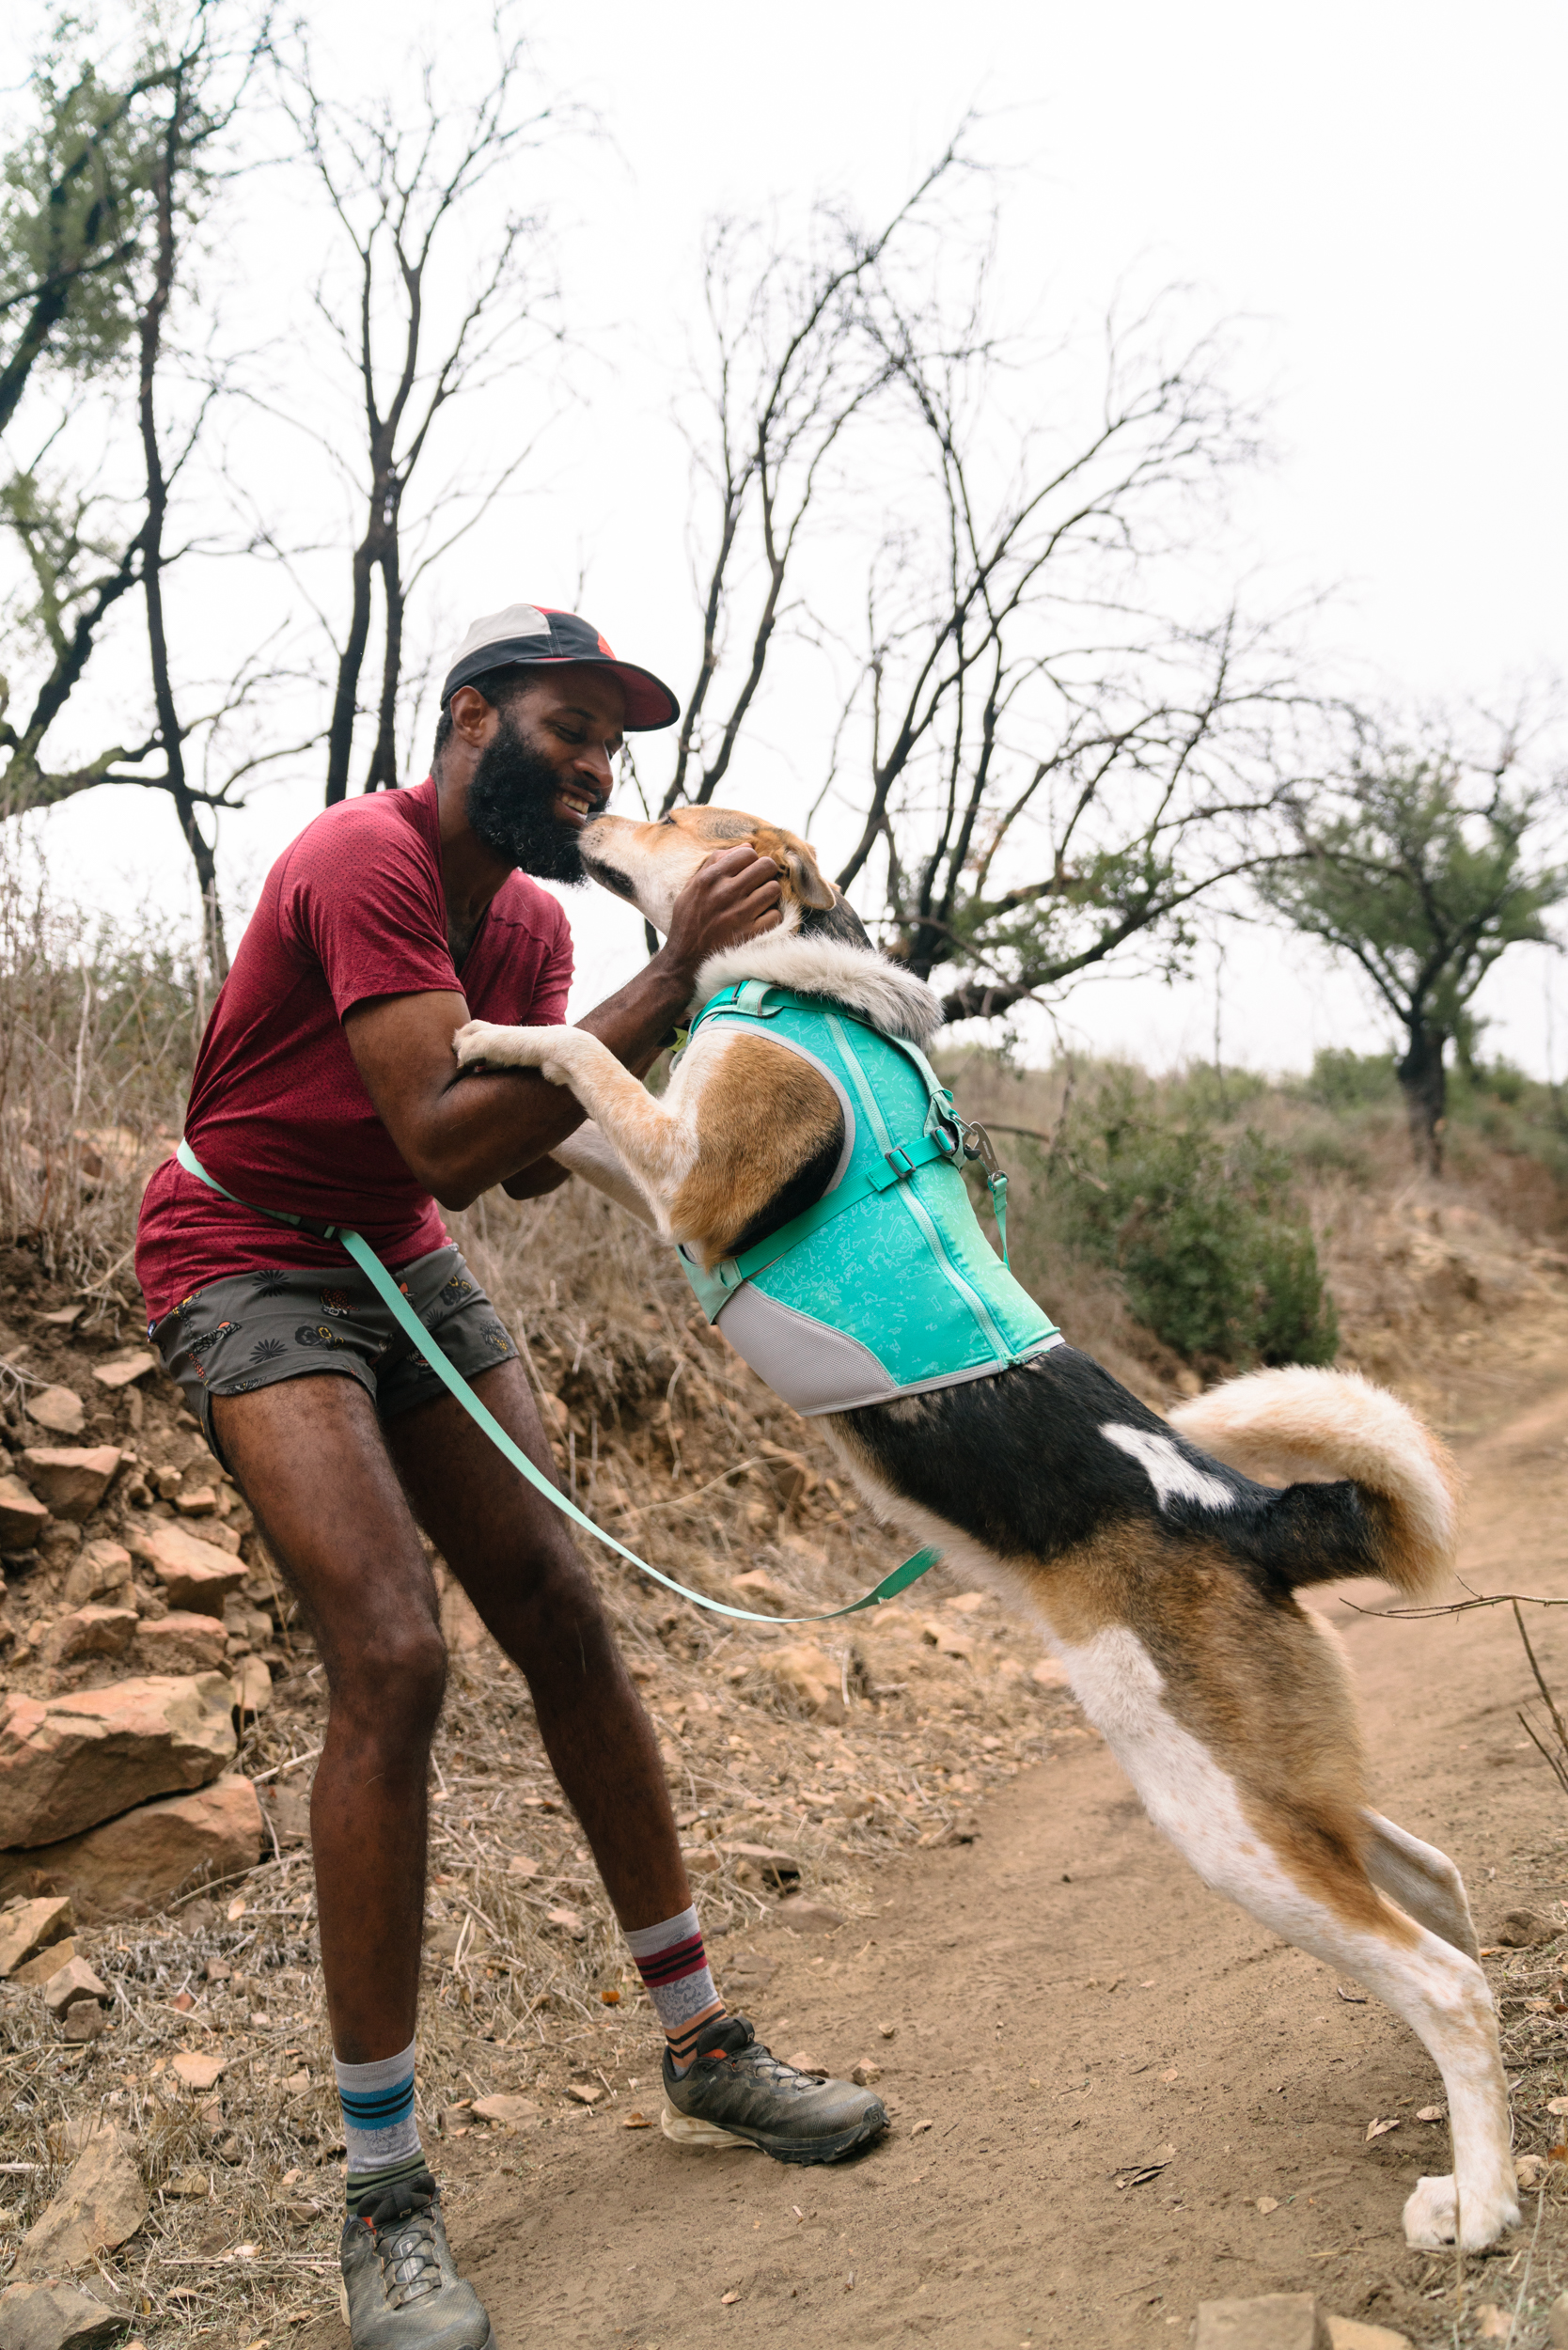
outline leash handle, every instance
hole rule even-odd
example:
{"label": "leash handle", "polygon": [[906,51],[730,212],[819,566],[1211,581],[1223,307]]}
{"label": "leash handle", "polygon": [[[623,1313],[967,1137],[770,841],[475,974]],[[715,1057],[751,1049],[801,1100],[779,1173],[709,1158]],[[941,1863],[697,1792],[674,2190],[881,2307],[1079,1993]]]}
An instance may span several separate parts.
{"label": "leash handle", "polygon": [[[794,1625],[832,1622],[875,1606],[898,1596],[940,1559],[942,1552],[925,1546],[887,1575],[870,1593],[842,1608],[797,1618],[777,1618],[718,1602],[659,1571],[598,1527],[517,1446],[434,1342],[389,1271],[360,1233],[343,1226],[318,1227],[321,1237],[338,1242],[362,1270],[424,1360],[510,1465],[568,1519],[652,1580],[708,1612],[737,1621],[770,1625]],[[233,1204],[248,1205],[208,1174],[183,1137],[175,1154],[181,1167]],[[253,1208],[252,1212],[300,1229],[303,1219],[284,1212]]]}

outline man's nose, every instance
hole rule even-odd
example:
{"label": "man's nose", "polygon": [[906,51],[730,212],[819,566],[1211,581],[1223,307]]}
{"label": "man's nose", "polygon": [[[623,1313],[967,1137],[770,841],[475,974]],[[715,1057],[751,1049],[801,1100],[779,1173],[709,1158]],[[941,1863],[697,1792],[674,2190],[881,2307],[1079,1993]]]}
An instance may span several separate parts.
{"label": "man's nose", "polygon": [[609,755],[602,744],[583,745],[572,761],[573,773],[591,788],[604,803],[607,803],[613,789],[614,776]]}

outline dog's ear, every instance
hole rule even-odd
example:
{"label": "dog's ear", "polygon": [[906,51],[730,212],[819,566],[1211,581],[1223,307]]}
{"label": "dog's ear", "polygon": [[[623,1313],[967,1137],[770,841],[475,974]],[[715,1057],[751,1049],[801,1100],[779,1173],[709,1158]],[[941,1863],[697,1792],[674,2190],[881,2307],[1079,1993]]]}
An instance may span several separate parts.
{"label": "dog's ear", "polygon": [[752,840],[760,855],[772,857],[784,870],[790,893],[806,908],[823,910],[835,905],[838,894],[833,885],[822,875],[814,849],[795,836],[776,827],[759,828]]}

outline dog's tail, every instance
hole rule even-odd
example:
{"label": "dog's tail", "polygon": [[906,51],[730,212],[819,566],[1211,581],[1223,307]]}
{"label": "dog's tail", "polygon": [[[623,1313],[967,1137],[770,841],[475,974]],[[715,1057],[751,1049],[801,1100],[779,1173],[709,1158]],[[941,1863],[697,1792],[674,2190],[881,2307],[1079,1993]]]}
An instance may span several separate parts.
{"label": "dog's tail", "polygon": [[[1397,1397],[1358,1375],[1299,1367],[1262,1371],[1230,1381],[1170,1412],[1170,1424],[1185,1438],[1241,1472],[1303,1481],[1349,1480],[1372,1506],[1373,1570],[1412,1598],[1430,1594],[1452,1566],[1457,1542],[1459,1487],[1456,1470],[1446,1450]],[[1315,1573],[1309,1558],[1295,1582],[1333,1579],[1347,1569],[1325,1559]]]}

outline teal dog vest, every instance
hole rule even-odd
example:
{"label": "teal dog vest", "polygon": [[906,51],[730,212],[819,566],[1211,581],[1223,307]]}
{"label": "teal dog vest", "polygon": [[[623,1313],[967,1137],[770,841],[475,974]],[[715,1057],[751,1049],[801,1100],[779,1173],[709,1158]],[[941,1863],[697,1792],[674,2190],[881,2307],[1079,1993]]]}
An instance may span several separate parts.
{"label": "teal dog vest", "polygon": [[961,1169],[966,1129],[918,1046],[874,1027],[833,1001],[755,979],[721,989],[694,1018],[690,1035],[709,1026],[765,1036],[808,1061],[833,1089],[842,1112],[845,1140],[823,1198],[756,1246],[704,1271],[682,1249],[682,1267],[708,1318],[777,1394],[805,1417],[835,1413],[994,1375],[1063,1342],[1059,1332],[984,1240]]}

